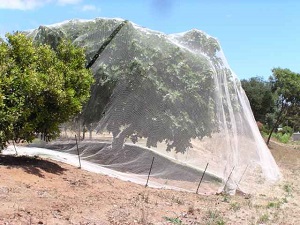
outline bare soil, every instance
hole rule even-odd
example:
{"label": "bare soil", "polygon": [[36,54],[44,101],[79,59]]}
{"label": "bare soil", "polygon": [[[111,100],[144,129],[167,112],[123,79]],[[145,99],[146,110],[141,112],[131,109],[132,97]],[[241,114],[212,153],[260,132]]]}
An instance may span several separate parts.
{"label": "bare soil", "polygon": [[0,225],[5,224],[95,224],[99,225],[104,224],[212,224],[280,224],[284,225],[295,224],[300,224],[300,145],[285,145],[272,141],[270,148],[281,170],[284,179],[266,191],[252,195],[238,194],[234,196],[212,195],[208,196],[170,190],[155,189],[120,180],[106,176],[92,173],[61,163],[50,160],[45,160],[40,158],[20,157],[0,155]]}

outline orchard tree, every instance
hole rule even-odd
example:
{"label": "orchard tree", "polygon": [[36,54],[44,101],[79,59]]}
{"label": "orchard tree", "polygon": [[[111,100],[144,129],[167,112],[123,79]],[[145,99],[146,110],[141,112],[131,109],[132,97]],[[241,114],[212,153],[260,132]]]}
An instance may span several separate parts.
{"label": "orchard tree", "polygon": [[82,104],[86,102],[90,95],[90,86],[93,81],[91,72],[85,68],[85,55],[83,49],[74,46],[68,41],[62,40],[55,51],[48,45],[35,44],[23,34],[19,33],[5,35],[7,40],[0,44],[0,149],[3,149],[8,141],[25,141],[29,142],[33,140],[37,133],[41,133],[47,142],[59,135],[59,125],[69,120],[80,112],[82,108]]}
{"label": "orchard tree", "polygon": [[275,101],[273,95],[271,88],[270,82],[265,81],[262,77],[253,77],[247,80],[245,79],[241,80],[241,83],[244,90],[247,96],[256,121],[259,121],[265,123],[267,122],[267,115],[274,112]]}
{"label": "orchard tree", "polygon": [[[100,121],[98,130],[108,130],[113,136],[112,149],[119,149],[123,147],[126,138],[130,138],[134,143],[143,138],[147,139],[146,146],[155,148],[159,142],[166,142],[168,151],[174,148],[176,152],[184,152],[190,145],[191,139],[209,136],[214,130],[217,122],[215,114],[214,102],[214,86],[213,69],[207,57],[192,53],[176,46],[168,41],[165,37],[154,34],[145,34],[138,31],[129,23],[107,47],[104,57],[98,56],[101,60],[95,74],[95,83],[92,88],[91,97],[82,114],[82,120],[85,125]],[[199,44],[193,48],[198,47],[200,51],[204,41],[212,57],[219,50],[219,46],[211,44],[211,40],[197,35],[197,32],[193,32],[194,41]]]}
{"label": "orchard tree", "polygon": [[269,144],[270,139],[274,131],[280,124],[284,122],[288,115],[291,115],[291,112],[295,111],[299,112],[300,108],[300,74],[290,71],[292,70],[279,68],[274,68],[272,71],[273,75],[269,78],[272,86],[272,91],[278,96],[277,103],[277,114],[276,119],[271,131],[267,140],[267,144]]}
{"label": "orchard tree", "polygon": [[[168,150],[174,149],[178,152],[184,152],[191,144],[191,138],[202,138],[216,132],[219,121],[216,114],[215,89],[214,76],[218,73],[227,76],[228,72],[224,72],[224,66],[218,55],[220,47],[216,40],[196,30],[190,31],[179,37],[178,41],[192,51],[176,46],[167,36],[152,32],[146,32],[142,29],[138,29],[130,23],[113,20],[106,20],[98,19],[90,23],[79,23],[75,25],[71,22],[58,27],[45,28],[41,27],[35,32],[31,34],[36,42],[56,45],[58,39],[56,35],[69,37],[80,46],[84,46],[87,50],[86,58],[94,73],[95,82],[91,89],[91,97],[76,120],[83,126],[89,130],[94,129],[97,123],[97,131],[107,131],[113,134],[112,148],[121,149],[124,145],[126,138],[130,138],[133,142],[147,140],[147,147],[155,146],[160,142],[166,142]],[[219,78],[225,91],[225,83],[234,84],[230,79],[224,83],[223,78]],[[230,122],[229,112],[225,111],[226,119]],[[234,86],[227,88],[231,92]]]}

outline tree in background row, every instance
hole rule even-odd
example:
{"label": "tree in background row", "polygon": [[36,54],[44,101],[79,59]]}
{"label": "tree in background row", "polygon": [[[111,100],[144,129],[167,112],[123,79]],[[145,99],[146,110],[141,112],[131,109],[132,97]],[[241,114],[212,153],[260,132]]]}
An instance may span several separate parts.
{"label": "tree in background row", "polygon": [[267,124],[269,130],[270,130],[267,142],[268,145],[273,132],[277,129],[279,125],[287,125],[294,128],[294,130],[300,128],[300,118],[299,114],[300,110],[300,74],[295,73],[288,69],[274,68],[272,71],[272,75],[269,79],[269,81],[265,81],[259,77],[254,77],[247,80],[242,80],[241,83],[248,97],[255,119],[264,123]]}
{"label": "tree in background row", "polygon": [[[289,117],[292,121],[297,122],[297,115],[299,115],[300,107],[300,74],[290,71],[292,70],[279,68],[274,68],[272,71],[273,75],[270,77],[270,81],[273,93],[278,96],[276,104],[277,108],[276,115],[276,119],[274,124],[270,132],[269,136],[267,140],[267,144],[269,144],[270,139],[274,131],[280,124],[285,122]],[[295,114],[293,113],[298,112]]]}
{"label": "tree in background row", "polygon": [[266,123],[270,123],[268,115],[274,112],[275,108],[275,104],[274,103],[275,101],[274,96],[271,89],[271,85],[270,82],[265,81],[262,77],[253,77],[248,80],[243,79],[241,82],[243,88],[249,100],[256,121],[259,121],[265,124]]}
{"label": "tree in background row", "polygon": [[10,140],[17,142],[22,141],[31,142],[37,134],[41,133],[46,140],[51,140],[59,135],[59,125],[69,120],[80,112],[82,108],[82,104],[87,101],[90,94],[90,86],[93,82],[93,78],[91,72],[85,68],[85,55],[83,49],[73,46],[69,41],[61,41],[55,51],[48,45],[35,45],[25,35],[18,33],[6,35],[7,40],[0,43],[0,149],[3,149]]}

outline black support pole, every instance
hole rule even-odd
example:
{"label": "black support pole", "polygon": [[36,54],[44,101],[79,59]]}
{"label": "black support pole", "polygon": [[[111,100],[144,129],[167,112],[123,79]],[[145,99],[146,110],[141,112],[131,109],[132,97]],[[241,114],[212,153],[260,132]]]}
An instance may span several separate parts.
{"label": "black support pole", "polygon": [[207,168],[209,164],[210,163],[207,163],[204,171],[201,178],[196,191],[196,194],[198,194],[198,191],[203,179],[206,172]]}
{"label": "black support pole", "polygon": [[145,185],[146,188],[148,185],[148,183],[151,172],[153,165],[153,164],[155,157],[153,157],[152,161],[149,172],[146,184]]}
{"label": "black support pole", "polygon": [[234,166],[231,171],[228,177],[224,186],[223,191],[224,192],[228,182],[232,174],[235,167],[236,166]]}
{"label": "black support pole", "polygon": [[245,169],[239,181],[238,180],[238,185],[239,185],[242,179],[246,172],[248,168],[249,164],[248,164]]}
{"label": "black support pole", "polygon": [[119,25],[118,26],[110,35],[104,42],[100,47],[97,52],[91,60],[86,66],[86,69],[88,69],[92,67],[92,66],[98,58],[109,44],[115,37],[119,32],[128,22],[128,20],[125,20]]}

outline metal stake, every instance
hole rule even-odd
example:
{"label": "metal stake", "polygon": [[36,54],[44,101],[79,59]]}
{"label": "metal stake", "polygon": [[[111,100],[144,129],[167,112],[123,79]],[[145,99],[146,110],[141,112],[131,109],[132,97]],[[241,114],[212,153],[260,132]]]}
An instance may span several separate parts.
{"label": "metal stake", "polygon": [[245,174],[247,169],[248,169],[249,164],[248,164],[243,173],[240,179],[241,180],[239,180],[237,185],[239,185],[242,179]]}
{"label": "metal stake", "polygon": [[209,164],[210,163],[207,163],[204,171],[201,178],[196,191],[196,194],[198,194],[198,191],[202,181],[206,172],[207,168]]}
{"label": "metal stake", "polygon": [[146,188],[148,185],[148,183],[151,172],[154,160],[155,157],[153,157],[152,161],[149,172],[146,184],[145,185]]}
{"label": "metal stake", "polygon": [[225,187],[226,187],[229,180],[235,167],[236,166],[234,166],[231,171],[226,182],[224,186],[223,191],[224,193]]}

